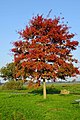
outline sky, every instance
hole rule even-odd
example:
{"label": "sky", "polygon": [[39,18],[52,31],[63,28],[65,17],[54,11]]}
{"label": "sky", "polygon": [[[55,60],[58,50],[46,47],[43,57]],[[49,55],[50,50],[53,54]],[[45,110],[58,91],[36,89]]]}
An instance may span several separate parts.
{"label": "sky", "polygon": [[[38,0],[40,1],[36,0],[0,0],[0,68],[13,61],[13,56],[11,50],[13,46],[12,42],[19,40],[19,34],[18,36],[17,31],[20,31],[24,29],[26,25],[28,25],[29,20],[33,17],[31,16],[36,16],[38,14],[43,14],[44,17],[46,17],[51,9],[52,9],[52,11],[49,17],[53,19],[55,15],[58,16],[64,17],[65,19],[65,24],[68,20],[68,26],[70,26],[71,27],[70,32],[75,33],[77,34],[74,39],[75,40],[80,41],[80,0]],[[80,62],[80,47],[78,47],[76,51],[73,52],[74,57],[78,59]],[[63,14],[60,14],[61,13]]]}

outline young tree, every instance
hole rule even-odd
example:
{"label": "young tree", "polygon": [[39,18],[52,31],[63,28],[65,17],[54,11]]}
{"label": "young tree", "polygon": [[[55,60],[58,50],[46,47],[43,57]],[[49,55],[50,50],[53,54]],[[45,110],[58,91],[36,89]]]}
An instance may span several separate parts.
{"label": "young tree", "polygon": [[[20,72],[17,74],[21,74],[23,76],[32,76],[32,78],[37,78],[37,81],[39,78],[43,79],[43,90],[44,98],[46,98],[46,85],[45,80],[47,79],[51,79],[51,78],[55,80],[58,78],[64,79],[69,76],[74,76],[78,74],[79,74],[79,72],[78,68],[74,66],[73,62],[77,62],[77,60],[73,58],[71,51],[76,50],[76,48],[78,45],[78,41],[72,41],[72,38],[76,35],[74,34],[69,32],[69,27],[60,20],[63,20],[58,17],[57,19],[56,17],[53,19],[47,18],[43,18],[43,16],[41,15],[36,15],[38,16],[34,17],[31,19],[29,24],[23,31],[19,32],[19,33],[22,38],[22,40],[17,41],[13,43],[15,47],[12,50],[13,53],[14,51],[14,60],[16,65],[19,65],[20,63]],[[18,72],[18,69],[17,70]]]}

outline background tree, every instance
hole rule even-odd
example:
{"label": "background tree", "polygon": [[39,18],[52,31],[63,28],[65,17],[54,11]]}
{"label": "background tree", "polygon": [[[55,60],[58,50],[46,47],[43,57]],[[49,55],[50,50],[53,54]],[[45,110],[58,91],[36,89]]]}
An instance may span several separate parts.
{"label": "background tree", "polygon": [[[77,74],[79,74],[79,72],[78,68],[74,66],[73,62],[77,62],[77,60],[73,58],[71,51],[76,50],[76,48],[78,45],[78,41],[74,41],[71,39],[75,36],[74,34],[69,32],[69,28],[65,23],[64,25],[62,18],[61,20],[60,17],[52,19],[50,18],[43,18],[43,16],[41,15],[37,15],[37,16],[32,18],[29,23],[29,24],[23,31],[19,32],[19,33],[23,40],[17,41],[13,43],[15,47],[12,50],[13,53],[14,51],[14,58],[15,64],[19,65],[20,63],[20,73],[23,77],[25,73],[25,76],[32,76],[33,80],[35,77],[38,81],[39,78],[40,80],[43,79],[43,90],[44,98],[46,98],[46,85],[45,80],[48,79],[52,79],[56,80],[58,78],[64,79],[69,76],[69,77],[74,76]],[[61,21],[62,20],[62,23]],[[17,70],[18,72],[18,69]]]}
{"label": "background tree", "polygon": [[11,63],[6,64],[6,66],[5,66],[0,69],[1,77],[3,77],[6,81],[6,79],[11,80],[13,80],[15,77],[15,67],[13,62]]}

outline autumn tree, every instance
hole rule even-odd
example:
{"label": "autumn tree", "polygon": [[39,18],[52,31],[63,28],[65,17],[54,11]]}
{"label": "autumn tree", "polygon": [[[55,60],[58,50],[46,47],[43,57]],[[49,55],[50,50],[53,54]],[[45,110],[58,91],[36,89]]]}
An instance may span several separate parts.
{"label": "autumn tree", "polygon": [[14,47],[12,50],[13,53],[14,51],[14,60],[17,67],[17,77],[18,75],[27,76],[32,76],[32,78],[41,79],[39,80],[43,79],[43,90],[44,98],[46,98],[46,84],[45,80],[51,79],[55,80],[58,78],[64,79],[67,77],[75,76],[80,73],[79,72],[78,68],[74,66],[73,62],[77,62],[77,60],[73,58],[72,51],[76,49],[78,45],[78,41],[71,39],[76,35],[74,34],[69,32],[69,26],[68,28],[67,24],[64,24],[63,19],[59,17],[55,17],[54,19],[48,18],[43,18],[43,16],[41,15],[37,15],[31,19],[28,26],[20,32],[17,32],[20,34],[21,38],[21,40],[14,42]]}

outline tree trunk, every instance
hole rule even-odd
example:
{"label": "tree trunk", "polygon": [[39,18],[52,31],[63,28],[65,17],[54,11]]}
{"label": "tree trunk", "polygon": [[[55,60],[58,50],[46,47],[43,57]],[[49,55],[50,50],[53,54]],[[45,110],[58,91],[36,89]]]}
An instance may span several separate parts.
{"label": "tree trunk", "polygon": [[22,75],[22,81],[24,85],[24,77]]}
{"label": "tree trunk", "polygon": [[46,82],[44,78],[43,81],[43,98],[46,99]]}

